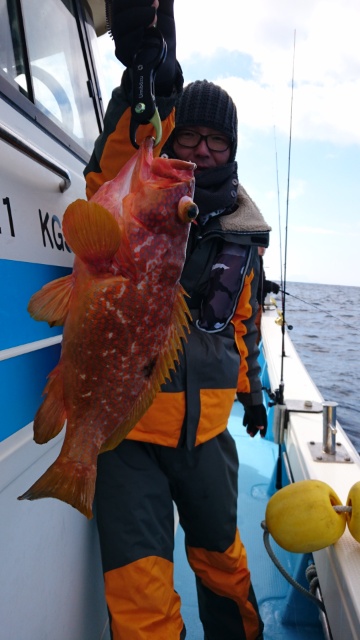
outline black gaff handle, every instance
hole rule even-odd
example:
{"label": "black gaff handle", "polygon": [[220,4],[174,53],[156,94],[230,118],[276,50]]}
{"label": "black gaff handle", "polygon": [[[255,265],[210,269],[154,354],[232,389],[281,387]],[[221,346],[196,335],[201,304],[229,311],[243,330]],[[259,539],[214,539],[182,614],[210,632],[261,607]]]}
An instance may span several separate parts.
{"label": "black gaff handle", "polygon": [[155,79],[156,73],[160,66],[166,58],[167,50],[167,45],[160,31],[157,27],[149,27],[145,33],[141,47],[135,55],[132,68],[133,76],[133,91],[131,108],[130,137],[131,142],[135,148],[139,148],[136,138],[136,133],[139,126],[145,124],[152,123],[155,129],[156,134],[155,139],[155,145],[160,142],[162,134],[161,120],[156,106],[155,97]]}

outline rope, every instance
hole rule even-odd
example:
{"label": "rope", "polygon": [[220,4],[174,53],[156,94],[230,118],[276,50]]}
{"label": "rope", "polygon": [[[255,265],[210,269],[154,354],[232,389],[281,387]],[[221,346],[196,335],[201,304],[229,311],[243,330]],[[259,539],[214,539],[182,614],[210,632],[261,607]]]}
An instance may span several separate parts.
{"label": "rope", "polygon": [[316,568],[314,564],[310,564],[305,571],[305,575],[309,583],[309,587],[310,593],[312,593],[315,597],[316,591],[316,590],[319,586],[319,580],[317,574]]}
{"label": "rope", "polygon": [[[306,589],[290,576],[281,564],[275,555],[270,545],[269,530],[267,529],[265,521],[262,521],[261,525],[264,531],[264,544],[269,556],[277,568],[286,580],[295,588],[301,593],[313,602],[325,613],[325,608],[323,602],[310,592]],[[311,587],[311,592],[318,586],[312,581],[313,583]]]}
{"label": "rope", "polygon": [[339,505],[333,505],[334,512],[335,511],[339,513],[352,513],[352,508],[351,506]]}

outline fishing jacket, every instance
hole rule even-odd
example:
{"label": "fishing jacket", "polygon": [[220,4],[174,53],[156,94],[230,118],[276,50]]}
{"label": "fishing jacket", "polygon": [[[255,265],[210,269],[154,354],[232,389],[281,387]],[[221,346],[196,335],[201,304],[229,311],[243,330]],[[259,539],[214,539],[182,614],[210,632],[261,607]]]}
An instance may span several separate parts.
{"label": "fishing jacket", "polygon": [[[190,331],[170,380],[163,385],[147,412],[126,438],[173,447],[185,446],[189,449],[216,436],[226,428],[236,391],[244,406],[262,404],[262,398],[255,319],[258,306],[256,298],[259,279],[258,246],[268,247],[270,229],[259,210],[241,185],[232,183],[237,190],[236,206],[230,211],[191,225],[186,258],[181,280],[182,285],[190,297],[187,301],[192,317]],[[104,119],[104,130],[97,140],[90,161],[85,170],[87,197],[91,197],[103,183],[114,178],[135,151],[129,139],[130,111],[130,81],[126,70],[120,87],[114,90]],[[168,98],[157,98],[157,104],[162,122],[164,142],[174,128],[175,95]],[[147,125],[138,130],[137,140],[152,134],[152,125]],[[154,151],[154,155],[159,155],[160,145]]]}

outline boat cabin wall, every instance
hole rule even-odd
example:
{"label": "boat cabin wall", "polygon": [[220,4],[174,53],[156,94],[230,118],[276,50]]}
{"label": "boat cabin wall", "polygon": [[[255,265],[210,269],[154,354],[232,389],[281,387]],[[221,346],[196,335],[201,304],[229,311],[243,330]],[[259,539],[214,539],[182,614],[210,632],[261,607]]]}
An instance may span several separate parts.
{"label": "boat cabin wall", "polygon": [[107,616],[103,595],[103,583],[96,527],[70,507],[55,500],[18,501],[17,497],[33,483],[58,454],[62,435],[47,445],[39,446],[32,441],[32,421],[40,403],[47,376],[58,361],[62,330],[32,319],[26,310],[30,297],[46,283],[72,272],[73,255],[62,234],[62,216],[69,203],[85,196],[84,168],[102,126],[102,104],[93,48],[96,44],[96,35],[88,4],[79,0],[0,0],[0,280],[1,294],[0,317],[0,498],[1,524],[0,565],[7,578],[5,591],[0,598],[1,627],[9,639],[41,638],[50,637],[54,640],[68,638],[105,639]]}
{"label": "boat cabin wall", "polygon": [[0,0],[0,257],[2,300],[0,315],[0,360],[2,387],[0,442],[30,423],[39,404],[46,377],[58,358],[61,330],[31,319],[27,311],[27,305],[31,295],[47,282],[68,274],[72,268],[73,254],[64,239],[61,226],[63,213],[70,202],[85,197],[84,167],[102,126],[102,109],[92,47],[97,37],[88,10],[77,0],[49,0],[41,5],[35,0],[20,3]]}

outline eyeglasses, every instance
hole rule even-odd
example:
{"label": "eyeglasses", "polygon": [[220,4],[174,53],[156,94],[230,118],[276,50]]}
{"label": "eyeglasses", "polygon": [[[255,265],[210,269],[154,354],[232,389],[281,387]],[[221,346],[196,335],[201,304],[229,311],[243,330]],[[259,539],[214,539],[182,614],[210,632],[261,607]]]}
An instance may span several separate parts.
{"label": "eyeglasses", "polygon": [[194,148],[198,146],[203,139],[204,139],[209,150],[217,152],[224,152],[230,147],[231,141],[225,136],[218,134],[212,134],[204,135],[192,130],[180,130],[175,133],[175,138],[179,145],[188,148]]}

